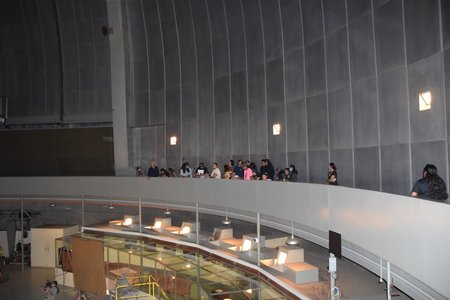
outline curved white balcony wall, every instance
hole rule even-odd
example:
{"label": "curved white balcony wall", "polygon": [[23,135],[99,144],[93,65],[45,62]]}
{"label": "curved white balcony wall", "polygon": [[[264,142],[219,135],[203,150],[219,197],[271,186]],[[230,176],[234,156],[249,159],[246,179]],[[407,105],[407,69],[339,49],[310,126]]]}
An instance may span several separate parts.
{"label": "curved white balcony wall", "polygon": [[203,205],[212,205],[256,212],[273,217],[293,221],[311,229],[303,236],[326,247],[328,229],[341,233],[343,240],[343,255],[376,272],[379,257],[395,266],[394,271],[395,284],[399,286],[412,297],[418,299],[450,299],[450,286],[448,282],[450,238],[448,231],[450,227],[450,205],[408,197],[364,190],[313,184],[269,182],[186,179],[103,177],[37,177],[35,178],[0,178],[0,197],[11,195],[76,195],[129,197],[144,198],[148,201],[163,202],[182,202]]}

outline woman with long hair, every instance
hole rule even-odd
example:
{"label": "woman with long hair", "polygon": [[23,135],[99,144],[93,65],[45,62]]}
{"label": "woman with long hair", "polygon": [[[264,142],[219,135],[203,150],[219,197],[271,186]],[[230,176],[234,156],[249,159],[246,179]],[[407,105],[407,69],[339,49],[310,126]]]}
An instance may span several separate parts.
{"label": "woman with long hair", "polygon": [[427,164],[423,170],[423,177],[416,182],[413,187],[410,194],[411,196],[426,199],[438,201],[443,201],[448,198],[448,194],[445,182],[437,173],[437,167],[431,164]]}

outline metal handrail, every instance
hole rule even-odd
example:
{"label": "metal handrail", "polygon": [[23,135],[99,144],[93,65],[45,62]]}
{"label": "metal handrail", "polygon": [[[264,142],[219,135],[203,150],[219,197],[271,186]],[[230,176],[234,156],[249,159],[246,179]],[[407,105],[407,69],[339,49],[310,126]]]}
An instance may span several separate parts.
{"label": "metal handrail", "polygon": [[[138,279],[140,282],[140,280],[145,278],[146,282],[139,283],[135,284],[123,285],[116,286],[115,292],[115,298],[116,300],[123,299],[132,299],[141,298],[144,296],[135,295],[137,296],[124,296],[120,297],[119,294],[119,290],[122,289],[130,287],[148,286],[148,298],[149,300],[153,299],[151,297],[155,298],[155,287],[156,287],[165,300],[169,300],[170,299],[167,294],[160,286],[156,280],[152,275],[147,275],[149,276],[144,276],[126,277],[129,279],[134,280]],[[117,283],[117,278],[116,281]]]}

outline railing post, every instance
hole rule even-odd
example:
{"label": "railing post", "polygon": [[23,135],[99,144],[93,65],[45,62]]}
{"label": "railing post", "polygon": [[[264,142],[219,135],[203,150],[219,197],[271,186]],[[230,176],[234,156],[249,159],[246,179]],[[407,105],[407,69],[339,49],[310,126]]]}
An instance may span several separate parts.
{"label": "railing post", "polygon": [[21,240],[21,269],[23,273],[24,271],[24,232],[24,202],[23,195],[21,195]]}
{"label": "railing post", "polygon": [[260,238],[260,214],[258,211],[257,216],[257,242],[257,265],[260,266],[261,247]]}
{"label": "railing post", "polygon": [[383,262],[383,260],[380,256],[380,264],[379,262],[380,268],[380,274],[379,283],[382,283],[383,281],[383,264],[382,266]]}
{"label": "railing post", "polygon": [[142,200],[143,199],[139,198],[139,205],[138,203],[139,207],[139,232],[142,233]]}
{"label": "railing post", "polygon": [[197,201],[196,206],[196,244],[199,245],[199,233],[200,229],[199,216],[199,205]]}
{"label": "railing post", "polygon": [[391,278],[390,267],[390,263],[388,260],[387,265],[387,283],[387,289],[386,287],[387,295],[387,300],[390,300],[391,298]]}
{"label": "railing post", "polygon": [[82,221],[81,223],[83,228],[85,225],[85,197],[86,196],[82,195],[81,202],[81,207],[82,213],[81,211],[82,217]]}

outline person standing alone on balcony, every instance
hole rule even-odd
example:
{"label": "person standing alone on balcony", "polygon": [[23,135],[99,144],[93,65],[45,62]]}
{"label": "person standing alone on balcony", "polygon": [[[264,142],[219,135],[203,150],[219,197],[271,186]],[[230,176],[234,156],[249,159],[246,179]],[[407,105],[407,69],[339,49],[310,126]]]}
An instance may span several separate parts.
{"label": "person standing alone on balcony", "polygon": [[159,169],[157,166],[157,165],[155,160],[151,160],[149,169],[148,170],[147,176],[150,177],[158,177],[160,176]]}

